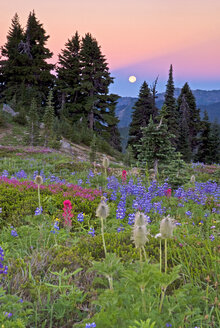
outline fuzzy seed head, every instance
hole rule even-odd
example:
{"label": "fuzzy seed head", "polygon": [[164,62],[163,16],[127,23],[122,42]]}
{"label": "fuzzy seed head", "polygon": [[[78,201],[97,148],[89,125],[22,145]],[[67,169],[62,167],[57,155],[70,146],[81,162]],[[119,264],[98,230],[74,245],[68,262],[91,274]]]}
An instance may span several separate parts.
{"label": "fuzzy seed head", "polygon": [[173,231],[176,226],[173,219],[168,215],[168,216],[163,218],[160,224],[160,230],[161,238],[165,239],[174,237],[173,236]]}
{"label": "fuzzy seed head", "polygon": [[191,184],[192,183],[195,183],[195,176],[193,174],[190,179]]}
{"label": "fuzzy seed head", "polygon": [[108,168],[110,163],[109,164],[109,160],[107,156],[106,155],[103,159],[103,162],[102,163],[104,168],[107,169]]}
{"label": "fuzzy seed head", "polygon": [[96,212],[96,216],[100,218],[106,219],[108,217],[109,213],[109,208],[105,201],[106,200],[101,200],[101,201],[97,208]]}
{"label": "fuzzy seed head", "polygon": [[41,176],[39,175],[38,174],[35,178],[34,183],[38,185],[39,185],[43,184],[43,180]]}
{"label": "fuzzy seed head", "polygon": [[147,233],[146,225],[141,225],[143,226],[134,226],[133,231],[132,238],[131,238],[134,242],[136,248],[140,248],[145,245],[148,240],[147,236],[148,232]]}
{"label": "fuzzy seed head", "polygon": [[138,211],[135,215],[135,221],[134,225],[137,226],[141,226],[146,225],[147,222],[146,217],[144,214],[144,213]]}

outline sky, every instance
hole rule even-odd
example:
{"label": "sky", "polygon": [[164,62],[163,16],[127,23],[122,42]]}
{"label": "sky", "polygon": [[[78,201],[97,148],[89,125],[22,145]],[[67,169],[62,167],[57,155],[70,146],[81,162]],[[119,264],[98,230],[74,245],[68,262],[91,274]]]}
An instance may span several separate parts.
{"label": "sky", "polygon": [[[69,38],[75,34],[76,29],[82,37],[88,32],[96,38],[103,54],[106,58],[111,74],[115,79],[109,90],[122,96],[137,96],[144,80],[151,86],[158,75],[158,91],[161,92],[165,90],[170,64],[173,64],[175,87],[181,87],[187,81],[192,89],[202,89],[207,90],[220,89],[220,0],[36,0],[9,0],[0,2],[0,46],[5,44],[7,35],[13,16],[17,11],[21,24],[24,28],[30,11],[35,10],[36,16],[50,37],[46,46],[54,53],[53,62],[57,63],[57,56]],[[128,79],[132,74],[137,78],[135,83],[130,83]]]}

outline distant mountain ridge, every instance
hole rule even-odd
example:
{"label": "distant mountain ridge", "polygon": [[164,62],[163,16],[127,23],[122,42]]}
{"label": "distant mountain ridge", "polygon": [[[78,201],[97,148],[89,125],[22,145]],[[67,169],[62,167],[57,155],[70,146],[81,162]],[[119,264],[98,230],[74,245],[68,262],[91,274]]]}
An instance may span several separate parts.
{"label": "distant mountain ridge", "polygon": [[[204,110],[207,110],[210,121],[213,122],[216,118],[220,122],[220,90],[213,90],[209,91],[196,89],[198,90],[192,90],[192,91],[196,99],[197,107],[201,109],[201,116],[203,117]],[[120,121],[118,125],[120,127],[118,128],[127,127],[130,125],[132,116],[132,108],[137,100],[139,98],[129,97],[120,97],[118,101],[116,108],[116,115]],[[164,101],[164,97],[165,93],[158,93],[157,96],[156,104],[160,109],[162,106]],[[175,92],[176,99],[180,95],[181,89],[176,87]]]}

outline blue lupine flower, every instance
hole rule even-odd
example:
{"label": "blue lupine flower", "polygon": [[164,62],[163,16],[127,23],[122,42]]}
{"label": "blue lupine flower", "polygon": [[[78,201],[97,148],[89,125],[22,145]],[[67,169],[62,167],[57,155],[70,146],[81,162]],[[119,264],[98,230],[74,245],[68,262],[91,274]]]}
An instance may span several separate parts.
{"label": "blue lupine flower", "polygon": [[4,170],[2,173],[2,177],[8,177],[9,173],[7,170]]}
{"label": "blue lupine flower", "polygon": [[192,216],[192,212],[188,211],[186,211],[185,214],[190,217]]}
{"label": "blue lupine flower", "polygon": [[88,230],[88,234],[92,236],[93,238],[95,235],[95,229],[91,227],[89,231]]}
{"label": "blue lupine flower", "polygon": [[78,183],[79,187],[83,182],[82,179],[79,179],[77,183]]}
{"label": "blue lupine flower", "polygon": [[118,232],[124,231],[124,228],[122,224],[121,223],[120,227],[117,228],[117,232],[120,233]]}
{"label": "blue lupine flower", "polygon": [[5,311],[4,316],[10,318],[12,315],[12,313],[8,312],[10,313],[6,312]]}
{"label": "blue lupine flower", "polygon": [[0,213],[2,213],[2,208],[0,208]]}
{"label": "blue lupine flower", "polygon": [[212,233],[209,237],[210,240],[213,241],[215,240],[215,238],[213,234]]}
{"label": "blue lupine flower", "polygon": [[11,230],[12,228],[11,232],[11,236],[16,237],[19,235],[17,233],[13,226],[11,226]]}
{"label": "blue lupine flower", "polygon": [[95,328],[96,326],[95,322],[91,323],[90,325],[90,323],[86,324],[85,327],[86,328]]}
{"label": "blue lupine flower", "polygon": [[82,212],[78,214],[77,218],[79,222],[83,222],[84,220],[84,212],[83,214]]}
{"label": "blue lupine flower", "polygon": [[42,214],[43,211],[42,207],[40,208],[37,207],[35,211],[35,215],[38,215]]}

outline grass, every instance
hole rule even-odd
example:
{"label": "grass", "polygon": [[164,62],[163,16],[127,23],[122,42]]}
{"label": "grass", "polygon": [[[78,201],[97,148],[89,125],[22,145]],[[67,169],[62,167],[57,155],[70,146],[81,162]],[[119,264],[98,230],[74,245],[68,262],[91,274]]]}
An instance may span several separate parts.
{"label": "grass", "polygon": [[[81,162],[59,152],[45,153],[34,153],[22,147],[21,149],[1,148],[0,176],[4,171],[8,177],[17,176],[20,181],[33,180],[33,174],[42,174],[44,178],[44,185],[59,185],[64,189],[58,194],[41,189],[41,202],[43,206],[43,214],[35,216],[33,204],[23,201],[24,194],[38,204],[37,189],[23,189],[18,185],[13,187],[17,190],[16,209],[17,217],[12,209],[13,199],[4,200],[4,189],[8,194],[10,185],[1,179],[1,186],[3,193],[0,199],[1,219],[0,245],[4,251],[3,268],[8,265],[8,274],[0,274],[1,285],[0,290],[0,327],[79,327],[91,327],[94,322],[97,328],[110,327],[118,328],[141,327],[204,328],[220,326],[220,315],[218,293],[218,285],[220,268],[219,257],[219,187],[215,183],[207,182],[207,177],[213,179],[214,175],[209,168],[201,170],[189,168],[189,172],[196,176],[196,186],[189,183],[182,187],[187,190],[180,195],[173,190],[170,198],[165,194],[170,185],[161,181],[158,185],[153,182],[149,185],[143,171],[139,176],[129,175],[123,183],[120,175],[116,178],[112,177],[113,172],[109,173],[108,181],[102,168],[92,174],[94,168],[89,163]],[[70,183],[88,189],[99,189],[106,198],[110,211],[109,215],[104,222],[104,238],[106,246],[106,257],[104,252],[100,221],[95,214],[95,209],[100,200],[100,195],[88,202],[80,196],[64,196]],[[140,259],[138,250],[131,239],[133,218],[138,209],[144,212],[148,219],[149,241],[143,246],[148,260]],[[160,259],[160,241],[153,237],[159,232],[161,219],[169,213],[177,224],[173,238],[168,240],[167,259],[167,273],[164,272],[165,261],[162,257],[162,274],[159,267]],[[72,225],[70,229],[65,228],[63,213],[63,199],[69,199],[72,204]],[[112,168],[122,172],[126,168],[113,164]],[[83,220],[78,220],[78,215],[83,213]],[[162,239],[162,254],[164,254],[164,243]],[[19,215],[20,212],[31,214]],[[219,168],[215,166],[215,174]],[[204,186],[198,181],[205,182]],[[191,215],[186,214],[190,210]]]}

